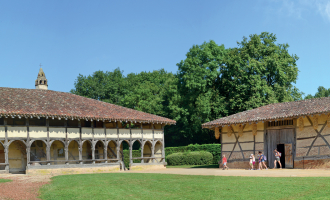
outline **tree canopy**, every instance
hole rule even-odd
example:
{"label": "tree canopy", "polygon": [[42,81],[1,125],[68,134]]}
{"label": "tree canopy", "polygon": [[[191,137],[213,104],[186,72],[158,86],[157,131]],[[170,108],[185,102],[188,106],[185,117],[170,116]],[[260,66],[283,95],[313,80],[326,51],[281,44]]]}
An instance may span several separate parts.
{"label": "tree canopy", "polygon": [[201,128],[201,124],[219,118],[272,103],[300,100],[303,94],[293,85],[297,81],[298,72],[297,63],[298,57],[288,53],[289,44],[276,44],[277,37],[273,34],[264,32],[263,33],[250,35],[248,39],[244,36],[242,41],[237,43],[237,47],[227,49],[211,40],[200,45],[193,45],[186,54],[186,58],[178,63],[178,72],[175,74],[167,72],[163,69],[150,72],[142,72],[138,74],[131,73],[125,77],[119,68],[111,72],[96,71],[90,76],[79,75],[75,83],[75,88],[70,92],[80,95],[166,117],[171,118],[177,121],[177,125],[165,127],[165,138],[167,146],[187,145],[193,143],[211,143],[215,142],[213,131]]}
{"label": "tree canopy", "polygon": [[328,89],[324,88],[326,87],[320,86],[319,86],[317,90],[318,90],[315,94],[314,96],[310,94],[309,94],[304,98],[307,99],[315,98],[326,97],[330,97],[330,88]]}

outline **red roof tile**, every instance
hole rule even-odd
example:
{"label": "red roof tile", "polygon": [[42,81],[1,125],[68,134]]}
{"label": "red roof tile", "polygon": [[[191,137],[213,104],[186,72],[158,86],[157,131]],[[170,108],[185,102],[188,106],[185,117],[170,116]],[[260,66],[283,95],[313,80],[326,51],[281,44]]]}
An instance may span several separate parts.
{"label": "red roof tile", "polygon": [[160,123],[175,124],[176,121],[166,118],[123,107],[108,103],[76,95],[70,93],[51,91],[52,90],[29,89],[7,88],[0,88],[0,116],[8,116],[12,115],[16,116],[27,117],[35,116],[44,117],[69,118],[93,120],[130,121],[136,121]]}
{"label": "red roof tile", "polygon": [[268,121],[280,119],[291,118],[297,118],[301,116],[328,113],[330,112],[330,97],[325,97],[323,98],[318,98],[298,101],[281,103],[271,104],[254,109],[238,113],[225,117],[206,123],[202,124],[203,128],[226,125],[234,124],[255,122],[262,121]]}

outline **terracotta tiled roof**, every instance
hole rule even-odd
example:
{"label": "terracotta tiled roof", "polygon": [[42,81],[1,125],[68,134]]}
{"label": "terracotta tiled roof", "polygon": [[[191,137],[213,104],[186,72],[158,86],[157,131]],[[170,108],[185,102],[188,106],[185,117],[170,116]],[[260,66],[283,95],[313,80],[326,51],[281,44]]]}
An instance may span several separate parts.
{"label": "terracotta tiled roof", "polygon": [[28,89],[6,88],[0,88],[0,116],[9,116],[32,117],[30,116],[40,117],[78,119],[94,120],[129,121],[162,123],[171,124],[175,124],[176,121],[166,118],[123,107],[108,103],[76,95],[69,93],[52,91],[50,90]]}
{"label": "terracotta tiled roof", "polygon": [[280,119],[291,118],[297,118],[301,116],[328,113],[330,112],[330,97],[326,97],[322,98],[318,98],[298,101],[281,103],[271,104],[254,109],[238,113],[209,122],[202,125],[203,128],[207,128],[217,126],[227,125],[231,124],[248,123],[260,121],[268,121]]}

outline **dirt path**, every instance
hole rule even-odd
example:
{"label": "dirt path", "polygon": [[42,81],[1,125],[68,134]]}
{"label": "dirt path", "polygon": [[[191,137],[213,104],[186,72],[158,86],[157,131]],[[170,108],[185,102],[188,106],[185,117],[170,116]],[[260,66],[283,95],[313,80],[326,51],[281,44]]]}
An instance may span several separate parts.
{"label": "dirt path", "polygon": [[194,175],[203,175],[226,176],[243,176],[264,177],[330,177],[330,170],[316,169],[309,169],[311,170],[303,169],[280,169],[258,170],[253,170],[235,169],[225,170],[214,168],[168,168],[164,170],[136,171],[129,171],[126,173],[152,173],[171,174]]}
{"label": "dirt path", "polygon": [[37,199],[38,193],[39,190],[42,185],[47,184],[50,180],[50,176],[29,176],[22,174],[0,174],[0,179],[8,179],[12,180],[11,182],[1,183],[0,184],[0,200],[6,199],[12,199],[16,200],[27,199],[32,200]]}

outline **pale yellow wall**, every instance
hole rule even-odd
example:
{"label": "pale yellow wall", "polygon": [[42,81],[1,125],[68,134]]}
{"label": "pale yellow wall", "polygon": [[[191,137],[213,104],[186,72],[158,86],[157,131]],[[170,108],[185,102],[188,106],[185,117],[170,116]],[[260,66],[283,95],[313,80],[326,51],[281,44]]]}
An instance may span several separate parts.
{"label": "pale yellow wall", "polygon": [[91,157],[89,158],[88,159],[88,154],[92,154],[92,151],[90,145],[88,141],[85,141],[83,145],[82,152],[82,156],[83,160],[92,159]]}
{"label": "pale yellow wall", "polygon": [[[149,144],[151,148],[152,148],[152,147],[151,143],[145,143],[143,153],[144,157],[151,157],[152,152],[149,147],[148,144]],[[150,159],[145,159],[145,161],[144,159],[145,163],[150,163],[153,161]]]}
{"label": "pale yellow wall", "polygon": [[0,138],[5,138],[5,127],[0,127]]}
{"label": "pale yellow wall", "polygon": [[234,144],[222,144],[221,149],[223,151],[232,151],[234,147]]}
{"label": "pale yellow wall", "polygon": [[67,137],[70,138],[80,138],[80,129],[78,128],[67,128]]}
{"label": "pale yellow wall", "polygon": [[117,138],[117,129],[106,129],[106,137],[109,138]]}
{"label": "pale yellow wall", "polygon": [[241,142],[254,141],[254,138],[252,132],[244,132],[242,136],[238,137],[238,141]]}
{"label": "pale yellow wall", "polygon": [[255,142],[264,142],[264,132],[262,131],[258,131],[256,136],[255,137]]}
{"label": "pale yellow wall", "polygon": [[30,138],[47,138],[47,127],[31,127],[30,125],[29,130],[29,134]]}
{"label": "pale yellow wall", "polygon": [[[9,149],[8,155],[9,159],[9,166],[10,170],[16,171],[19,170],[25,170],[27,164],[26,155],[26,151],[24,151],[25,154],[22,153],[16,145],[16,143],[14,142],[10,144]],[[19,142],[22,145],[23,149],[26,149],[26,147],[23,143]]]}
{"label": "pale yellow wall", "polygon": [[142,138],[142,134],[141,129],[133,129],[131,130],[132,134],[132,138]]}
{"label": "pale yellow wall", "polygon": [[104,128],[94,128],[94,138],[104,139],[105,137],[105,132]]}
{"label": "pale yellow wall", "polygon": [[92,128],[81,128],[82,134],[81,132],[81,137],[84,138],[92,138],[93,136],[93,134],[92,130],[93,132]]}
{"label": "pale yellow wall", "polygon": [[154,138],[158,138],[159,139],[163,138],[163,131],[161,130],[154,130]]}
{"label": "pale yellow wall", "polygon": [[[154,149],[154,153],[155,157],[162,157],[162,144],[161,146],[160,142],[157,142],[155,145]],[[158,162],[162,161],[160,160],[162,159],[155,159],[159,161]]]}
{"label": "pale yellow wall", "polygon": [[108,155],[110,155],[110,157],[108,156],[110,158],[116,158],[117,151],[116,147],[116,143],[114,141],[111,141],[108,143],[108,147],[110,147],[112,149],[115,154],[114,156],[113,154],[108,148],[109,153]]}
{"label": "pale yellow wall", "polygon": [[119,138],[130,138],[130,129],[119,129]]}
{"label": "pale yellow wall", "polygon": [[50,138],[66,138],[66,135],[65,128],[49,128],[49,134]]}
{"label": "pale yellow wall", "polygon": [[26,138],[27,136],[27,127],[8,127],[7,129],[8,137],[22,137]]}
{"label": "pale yellow wall", "polygon": [[143,138],[153,139],[151,138],[153,138],[152,129],[143,129]]}
{"label": "pale yellow wall", "polygon": [[236,142],[236,139],[234,134],[231,134],[229,137],[226,133],[226,132],[223,134],[221,134],[222,139],[222,143],[232,143]]}
{"label": "pale yellow wall", "polygon": [[253,150],[254,148],[254,142],[249,142],[251,143],[240,143],[240,145],[243,151],[244,150]]}
{"label": "pale yellow wall", "polygon": [[68,154],[68,159],[71,160],[79,160],[79,152],[78,147],[79,147],[77,142],[73,141],[71,141],[68,148],[69,153]]}

